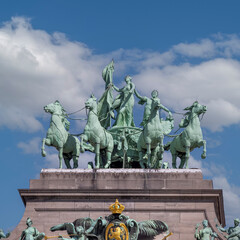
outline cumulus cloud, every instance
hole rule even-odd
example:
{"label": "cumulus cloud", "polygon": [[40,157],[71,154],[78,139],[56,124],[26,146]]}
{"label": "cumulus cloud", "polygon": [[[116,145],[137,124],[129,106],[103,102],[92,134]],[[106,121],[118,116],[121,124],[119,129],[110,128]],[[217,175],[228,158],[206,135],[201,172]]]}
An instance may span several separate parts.
{"label": "cumulus cloud", "polygon": [[18,146],[18,148],[22,149],[24,153],[29,154],[39,154],[40,152],[41,147],[40,146],[41,139],[38,137],[32,139],[27,142],[19,142],[17,146]]}
{"label": "cumulus cloud", "polygon": [[211,57],[215,55],[215,46],[213,42],[211,40],[207,39],[204,39],[199,42],[201,43],[189,43],[191,44],[185,43],[181,43],[173,47],[173,51],[174,51],[179,54],[190,57],[194,57],[207,58]]}
{"label": "cumulus cloud", "polygon": [[71,42],[66,39],[64,35],[57,33],[50,35],[44,31],[36,30],[32,29],[31,25],[27,19],[19,18],[13,18],[12,21],[4,25],[0,30],[0,87],[1,91],[0,100],[0,109],[3,116],[0,121],[0,125],[5,125],[10,128],[21,129],[27,131],[38,131],[42,126],[38,118],[43,112],[42,107],[48,103],[58,99],[62,102],[67,109],[78,109],[85,99],[93,90],[95,91],[102,87],[102,80],[98,81],[101,75],[102,64],[106,61],[102,58],[92,58],[91,50],[87,48],[84,44]]}
{"label": "cumulus cloud", "polygon": [[[114,84],[119,77],[130,72],[134,73],[133,80],[141,94],[148,96],[154,88],[158,90],[163,104],[173,110],[178,112],[196,100],[208,106],[208,110],[202,122],[203,126],[213,131],[221,131],[225,126],[240,123],[240,94],[240,64],[236,57],[240,55],[240,39],[235,35],[219,35],[193,43],[181,43],[162,53],[150,50],[128,49],[119,49],[115,51],[99,55],[96,54],[83,43],[70,41],[61,33],[48,34],[46,31],[33,29],[28,18],[15,17],[0,28],[0,109],[1,113],[0,126],[6,126],[10,128],[31,132],[37,131],[42,129],[43,106],[58,99],[64,106],[68,112],[80,109],[89,95],[93,92],[99,98],[104,89],[104,84],[101,78],[101,70],[113,57],[115,61]],[[202,58],[197,62],[191,63],[192,58]],[[187,57],[187,62],[183,57]]]}
{"label": "cumulus cloud", "polygon": [[[232,124],[239,123],[240,119],[240,105],[239,107],[240,97],[239,93],[240,87],[240,65],[238,61],[230,59],[212,59],[196,65],[191,65],[187,63],[179,66],[169,65],[162,68],[155,68],[144,70],[136,76],[136,84],[141,91],[147,94],[154,88],[158,90],[163,103],[171,109],[179,111],[192,104],[196,100],[209,107],[202,125],[213,131],[220,131],[224,126],[228,126]],[[151,79],[151,84],[146,83],[146,79]]]}

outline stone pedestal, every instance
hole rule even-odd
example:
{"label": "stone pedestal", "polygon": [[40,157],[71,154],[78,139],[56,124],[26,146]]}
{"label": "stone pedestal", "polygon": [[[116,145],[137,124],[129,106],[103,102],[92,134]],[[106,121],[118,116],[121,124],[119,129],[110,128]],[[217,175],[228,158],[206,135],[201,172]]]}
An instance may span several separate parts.
{"label": "stone pedestal", "polygon": [[[26,208],[23,218],[10,237],[10,240],[17,240],[25,226],[25,222],[28,216],[33,220],[33,226],[37,227],[39,231],[44,232],[48,235],[53,235],[48,229],[54,225],[66,222],[73,222],[76,218],[89,217],[95,219],[100,216],[110,215],[109,206],[114,203],[116,198],[125,206],[124,214],[135,220],[139,221],[151,219],[165,221],[168,225],[170,230],[174,234],[168,239],[175,240],[190,240],[194,239],[195,225],[205,219],[209,220],[209,224],[216,232],[215,223],[216,220],[223,225],[225,224],[222,190],[213,189],[213,185],[211,180],[204,180],[200,169],[191,169],[177,170],[173,169],[159,170],[129,169],[109,169],[89,170],[75,169],[77,170],[43,169],[40,175],[40,179],[34,180],[30,180],[30,189],[20,189],[19,192]],[[161,239],[161,236],[157,236],[156,239]]]}

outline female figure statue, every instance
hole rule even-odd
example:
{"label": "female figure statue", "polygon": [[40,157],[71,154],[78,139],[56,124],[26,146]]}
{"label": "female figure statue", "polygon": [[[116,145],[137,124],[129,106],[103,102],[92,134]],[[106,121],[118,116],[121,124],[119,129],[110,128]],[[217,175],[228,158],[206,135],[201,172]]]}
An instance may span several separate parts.
{"label": "female figure statue", "polygon": [[126,76],[125,79],[126,85],[122,88],[120,89],[113,85],[113,88],[120,93],[115,99],[112,105],[112,109],[117,111],[117,117],[114,126],[127,127],[135,127],[135,125],[133,121],[133,112],[134,100],[134,96],[133,94],[135,89],[135,85],[132,83],[132,79],[130,76]]}
{"label": "female figure statue", "polygon": [[32,223],[33,224],[31,219],[29,218],[27,218],[26,223],[27,227],[22,233],[20,238],[18,239],[21,240],[42,240],[45,236],[45,234],[44,233],[40,233],[35,227],[32,227]]}
{"label": "female figure statue", "polygon": [[214,232],[212,230],[209,226],[208,228],[208,220],[203,220],[202,225],[203,225],[203,229],[199,230],[198,231],[199,225],[199,224],[196,225],[196,229],[194,237],[198,240],[214,240],[214,238],[218,238],[217,234]]}

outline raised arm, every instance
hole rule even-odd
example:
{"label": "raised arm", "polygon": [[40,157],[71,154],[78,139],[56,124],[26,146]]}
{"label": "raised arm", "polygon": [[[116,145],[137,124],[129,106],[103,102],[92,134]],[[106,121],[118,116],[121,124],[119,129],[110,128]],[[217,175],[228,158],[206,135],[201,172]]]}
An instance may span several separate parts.
{"label": "raised arm", "polygon": [[198,231],[199,225],[198,223],[195,228],[195,232],[194,237],[198,240],[200,240],[199,229]]}
{"label": "raised arm", "polygon": [[120,92],[122,90],[120,89],[113,84],[113,88],[118,92]]}
{"label": "raised arm", "polygon": [[145,97],[142,97],[136,90],[135,88],[134,92],[137,98],[138,98],[143,101],[145,100]]}
{"label": "raised arm", "polygon": [[172,114],[169,109],[164,106],[161,104],[161,109],[162,109],[167,112],[170,114],[168,115],[172,115]]}
{"label": "raised arm", "polygon": [[227,232],[227,230],[220,225],[219,227],[216,223],[216,225],[217,229],[222,232]]}
{"label": "raised arm", "polygon": [[210,236],[211,234],[212,240],[214,238],[218,238],[218,237],[217,233],[216,233],[211,230]]}

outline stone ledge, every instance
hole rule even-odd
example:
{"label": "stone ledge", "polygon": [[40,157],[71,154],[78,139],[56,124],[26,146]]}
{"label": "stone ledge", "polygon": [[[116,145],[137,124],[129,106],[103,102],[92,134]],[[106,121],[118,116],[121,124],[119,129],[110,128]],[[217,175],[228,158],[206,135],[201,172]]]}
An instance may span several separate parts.
{"label": "stone ledge", "polygon": [[93,172],[100,173],[169,173],[201,173],[202,175],[202,171],[203,170],[194,168],[192,169],[126,169],[114,168],[112,169],[43,169],[42,168],[41,173],[95,173]]}

